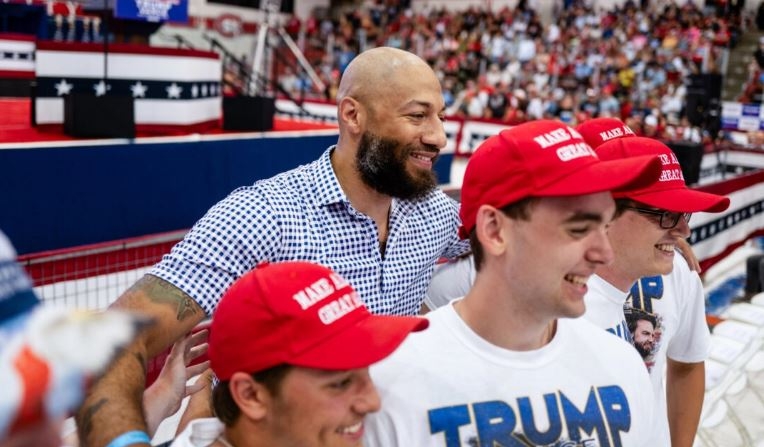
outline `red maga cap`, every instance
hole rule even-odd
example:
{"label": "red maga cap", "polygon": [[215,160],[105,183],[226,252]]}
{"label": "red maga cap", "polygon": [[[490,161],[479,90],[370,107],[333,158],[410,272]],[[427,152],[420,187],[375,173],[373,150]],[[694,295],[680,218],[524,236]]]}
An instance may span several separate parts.
{"label": "red maga cap", "polygon": [[609,117],[603,117],[586,120],[575,128],[587,143],[595,149],[605,142],[620,138],[636,136],[635,132],[621,120]]}
{"label": "red maga cap", "polygon": [[729,198],[688,188],[685,182],[680,164],[675,155],[668,146],[654,139],[642,137],[616,139],[609,141],[596,148],[596,152],[602,160],[615,160],[631,157],[649,155],[658,155],[662,164],[662,170],[658,181],[650,185],[632,190],[621,191],[613,194],[615,198],[628,198],[644,204],[665,210],[676,212],[720,212],[726,210],[730,204]]}
{"label": "red maga cap", "polygon": [[485,204],[500,208],[527,197],[564,196],[581,195],[620,189],[642,187],[654,182],[660,173],[660,162],[656,156],[647,156],[603,162],[576,130],[558,121],[548,120],[536,120],[507,129],[485,140],[470,158],[466,168],[462,188],[460,213],[462,221],[460,236],[466,239],[474,226],[478,208]]}
{"label": "red maga cap", "polygon": [[285,262],[262,265],[244,275],[231,286],[222,299],[213,315],[210,331],[208,352],[212,369],[220,380],[228,380],[234,372],[255,373],[281,364],[329,370],[342,370],[366,367],[388,356],[399,346],[410,332],[425,329],[430,322],[424,318],[374,315],[370,314],[350,284],[336,273],[325,267],[307,262]]}

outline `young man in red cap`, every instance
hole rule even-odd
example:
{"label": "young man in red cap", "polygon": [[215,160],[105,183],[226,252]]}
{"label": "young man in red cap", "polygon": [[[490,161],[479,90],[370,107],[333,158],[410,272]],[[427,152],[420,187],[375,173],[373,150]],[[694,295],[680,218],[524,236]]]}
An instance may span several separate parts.
{"label": "young man in red cap", "polygon": [[575,130],[557,121],[538,120],[507,129],[484,141],[469,161],[463,181],[460,235],[470,239],[477,271],[474,285],[466,296],[428,314],[430,329],[408,338],[394,354],[371,369],[382,400],[382,410],[368,418],[366,447],[485,445],[604,445],[649,446],[653,403],[647,373],[638,355],[626,344],[582,318],[587,281],[596,268],[612,262],[613,254],[605,231],[616,210],[610,190],[642,187],[655,181],[661,169],[657,157],[639,157],[627,160],[601,161]]}
{"label": "young man in red cap", "polygon": [[[475,275],[473,258],[464,256],[436,267],[432,280],[428,288],[424,301],[425,306],[429,309],[435,309],[446,304],[452,299],[464,296],[469,290],[474,281]],[[576,128],[586,142],[594,148],[613,139],[636,136],[633,130],[617,118],[604,117],[587,120]],[[691,270],[700,270],[698,262],[688,243],[680,237],[677,241],[679,249],[691,265]]]}
{"label": "young man in red cap", "polygon": [[[619,119],[608,117],[601,117],[587,120],[575,128],[582,136],[587,143],[595,149],[601,145],[614,139],[632,137],[638,136],[629,126]],[[676,241],[677,248],[688,263],[690,270],[700,272],[700,267],[699,262],[686,238],[678,237]]]}
{"label": "young man in red cap", "polygon": [[603,118],[580,124],[581,134],[595,145],[598,155],[606,161],[639,155],[659,155],[663,168],[658,182],[645,188],[614,194],[621,213],[610,225],[609,237],[615,253],[615,262],[598,270],[589,282],[589,291],[585,299],[587,309],[585,318],[632,343],[643,358],[649,371],[656,402],[656,432],[659,445],[686,447],[693,445],[702,407],[705,387],[704,363],[709,349],[709,332],[705,318],[704,293],[700,278],[675,251],[677,240],[683,240],[690,235],[689,220],[693,212],[721,212],[727,209],[730,203],[728,198],[687,188],[677,158],[667,146],[653,139],[629,136],[624,124],[612,118]]}
{"label": "young man in red cap", "polygon": [[[595,150],[621,139],[633,140],[636,147],[645,142],[642,152],[609,153],[601,158],[615,159],[636,154],[660,156],[664,169],[660,181],[651,187],[633,193],[637,196],[653,190],[644,197],[661,196],[674,194],[683,197],[681,205],[674,203],[665,209],[642,204],[639,210],[628,210],[657,220],[659,227],[665,213],[666,221],[656,234],[654,222],[628,219],[629,215],[614,220],[609,232],[615,253],[615,264],[602,268],[590,279],[584,318],[634,344],[647,363],[656,400],[656,433],[659,445],[689,446],[693,443],[702,407],[705,380],[704,363],[708,350],[709,334],[705,321],[704,295],[701,281],[696,272],[691,270],[685,258],[673,254],[677,246],[695,262],[686,240],[690,232],[685,219],[690,212],[701,211],[720,212],[728,207],[729,199],[688,189],[682,177],[681,168],[668,147],[654,140],[639,137],[623,122],[614,118],[598,118],[584,122],[576,129]],[[465,295],[476,275],[470,259],[445,265],[437,270],[425,301],[430,308],[438,308],[454,298]],[[617,287],[599,277],[601,272],[605,275],[623,275],[625,279]],[[656,252],[659,258],[673,260],[673,265],[655,263],[651,256]],[[619,199],[620,204],[628,206],[631,202]],[[630,193],[621,193],[616,197],[630,197]]]}
{"label": "young man in red cap", "polygon": [[212,369],[220,381],[213,391],[213,405],[217,418],[193,420],[172,445],[186,447],[204,447],[360,446],[366,414],[379,410],[379,398],[368,373],[368,367],[392,353],[409,333],[427,328],[428,321],[421,318],[371,315],[347,281],[328,268],[308,262],[283,262],[259,266],[236,281],[223,297],[213,316],[209,340],[209,356]]}

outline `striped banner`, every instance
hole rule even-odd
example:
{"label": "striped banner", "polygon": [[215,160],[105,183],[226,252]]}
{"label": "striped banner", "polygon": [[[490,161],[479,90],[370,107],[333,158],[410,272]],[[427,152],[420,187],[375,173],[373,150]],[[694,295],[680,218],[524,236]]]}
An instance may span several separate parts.
{"label": "striped banner", "polygon": [[35,36],[5,33],[0,33],[0,78],[23,79],[33,79],[35,72]]}
{"label": "striped banner", "polygon": [[[690,223],[692,233],[689,240],[697,257],[701,260],[701,266],[704,271],[709,267],[728,255],[752,237],[764,235],[764,171],[758,170],[751,173],[699,188],[704,191],[728,196],[732,202],[729,208],[725,213],[695,213]],[[764,161],[764,153],[758,156]]]}
{"label": "striped banner", "polygon": [[[135,126],[154,126],[187,127],[220,120],[222,115],[221,62],[217,53],[126,45],[110,45],[106,68],[101,44],[68,44],[48,42],[40,42],[37,47],[36,60],[37,96],[35,100],[36,124],[41,125],[63,123],[63,99],[66,95],[74,93],[101,95],[126,95],[135,98]],[[104,79],[105,67],[108,71],[108,78]]]}

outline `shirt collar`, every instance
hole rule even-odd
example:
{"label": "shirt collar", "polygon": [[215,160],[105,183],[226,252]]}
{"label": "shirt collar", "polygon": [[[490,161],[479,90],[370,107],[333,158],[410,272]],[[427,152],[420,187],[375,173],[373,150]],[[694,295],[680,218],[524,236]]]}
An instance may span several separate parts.
{"label": "shirt collar", "polygon": [[331,163],[331,155],[337,146],[330,146],[321,156],[317,161],[317,172],[315,186],[317,200],[319,207],[336,203],[349,202],[347,197],[340,185]]}

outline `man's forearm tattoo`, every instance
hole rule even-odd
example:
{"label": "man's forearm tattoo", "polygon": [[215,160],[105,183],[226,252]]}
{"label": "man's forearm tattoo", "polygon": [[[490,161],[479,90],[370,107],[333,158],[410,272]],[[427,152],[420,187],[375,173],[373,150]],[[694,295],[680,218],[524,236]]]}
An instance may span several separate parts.
{"label": "man's forearm tattoo", "polygon": [[199,312],[198,306],[192,298],[173,285],[161,279],[151,275],[144,275],[141,279],[134,284],[128,292],[129,293],[135,290],[141,290],[148,295],[151,300],[158,303],[165,303],[176,308],[176,317],[179,322]]}

